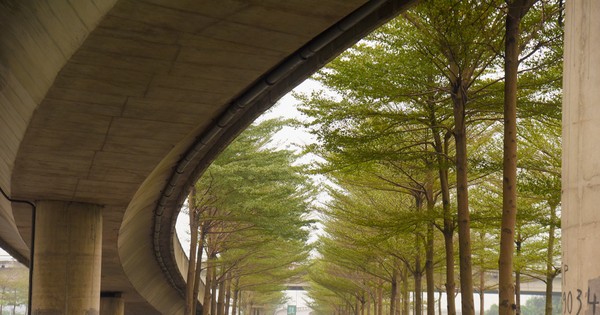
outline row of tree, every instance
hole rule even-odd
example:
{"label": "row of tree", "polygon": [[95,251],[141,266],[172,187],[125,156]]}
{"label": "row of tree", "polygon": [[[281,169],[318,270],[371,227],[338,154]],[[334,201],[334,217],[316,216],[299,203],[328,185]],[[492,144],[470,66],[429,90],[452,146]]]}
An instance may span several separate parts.
{"label": "row of tree", "polygon": [[13,261],[5,261],[0,263],[0,314],[4,314],[5,310],[9,311],[12,315],[16,314],[18,308],[23,306],[27,307],[29,283],[29,273],[27,267]]}
{"label": "row of tree", "polygon": [[[325,232],[318,244],[319,254],[311,266],[312,296],[315,308],[329,313],[348,314],[376,313],[407,314],[411,305],[417,315],[422,313],[422,292],[426,292],[427,314],[435,314],[435,291],[445,291],[448,314],[456,314],[455,297],[460,290],[462,314],[474,314],[474,292],[488,290],[486,276],[493,270],[499,277],[500,315],[519,313],[519,284],[523,275],[547,281],[546,314],[552,314],[552,280],[560,271],[558,259],[560,196],[560,149],[562,30],[562,1],[542,0],[468,0],[462,1],[428,0],[379,29],[324,68],[315,78],[329,91],[297,96],[303,103],[302,110],[309,118],[307,125],[319,140],[306,150],[323,158],[314,171],[331,179],[330,200],[322,209]],[[459,262],[457,277],[455,260]]]}
{"label": "row of tree", "polygon": [[187,210],[189,216],[191,236],[190,251],[190,266],[187,278],[187,293],[186,314],[196,314],[197,298],[204,286],[202,314],[224,315],[237,313],[243,310],[245,314],[250,314],[257,309],[270,310],[285,302],[285,284],[299,281],[297,277],[306,271],[302,266],[308,257],[309,249],[306,244],[312,223],[309,218],[310,206],[314,193],[314,187],[303,166],[293,166],[298,156],[292,150],[277,148],[270,144],[273,135],[289,122],[275,119],[251,126],[230,145],[212,164],[190,192]]}

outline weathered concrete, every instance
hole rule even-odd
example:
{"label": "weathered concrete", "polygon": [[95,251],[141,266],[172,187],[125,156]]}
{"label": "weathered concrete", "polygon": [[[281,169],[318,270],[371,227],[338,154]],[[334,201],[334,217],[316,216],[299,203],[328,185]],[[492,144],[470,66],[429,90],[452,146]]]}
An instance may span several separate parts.
{"label": "weathered concrete", "polygon": [[563,183],[562,210],[563,276],[563,305],[565,314],[600,314],[600,264],[598,260],[598,247],[600,241],[600,149],[600,39],[600,1],[594,0],[567,1],[565,40],[563,121]]}
{"label": "weathered concrete", "polygon": [[123,299],[120,293],[112,293],[108,294],[102,293],[100,303],[100,315],[125,315],[125,304]]}
{"label": "weathered concrete", "polygon": [[34,314],[98,314],[100,307],[100,283],[102,236],[102,206],[71,202],[49,201],[42,201],[37,204],[35,223],[35,247],[33,261],[32,304],[31,309]]}
{"label": "weathered concrete", "polygon": [[[180,314],[183,309],[182,288],[184,284],[179,265],[180,249],[173,245],[174,222],[186,190],[217,154],[256,117],[292,88],[369,31],[406,8],[413,0],[292,0],[288,1],[88,0],[58,0],[54,1],[0,0],[0,188],[13,198],[27,200],[61,200],[104,205],[101,291],[122,292],[127,314]],[[25,263],[29,255],[30,209],[25,205],[1,201],[0,206],[0,243]]]}

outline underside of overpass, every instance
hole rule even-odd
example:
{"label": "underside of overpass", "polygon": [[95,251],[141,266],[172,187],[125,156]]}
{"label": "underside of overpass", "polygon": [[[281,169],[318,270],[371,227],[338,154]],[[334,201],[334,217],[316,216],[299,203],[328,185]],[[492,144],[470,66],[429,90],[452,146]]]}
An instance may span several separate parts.
{"label": "underside of overpass", "polygon": [[[56,279],[56,275],[91,274],[89,281],[82,281],[91,295],[90,302],[76,302],[81,309],[98,309],[99,295],[122,300],[126,314],[182,314],[185,258],[174,235],[175,219],[189,186],[221,150],[256,117],[308,76],[371,30],[408,7],[413,0],[304,0],[300,1],[248,0],[197,1],[189,0],[0,0],[0,188],[13,202],[0,197],[0,245],[23,263],[29,264],[33,250],[33,306],[66,312],[63,307],[76,307],[68,299],[58,305],[44,305],[43,299],[60,299],[43,296],[46,282],[60,282],[54,291],[68,290],[71,282]],[[37,204],[36,221],[32,220],[32,208],[29,203]],[[36,231],[36,245],[32,251],[31,232]]]}
{"label": "underside of overpass", "polygon": [[[0,245],[26,265],[33,259],[33,305],[60,314],[99,310],[100,295],[123,304],[126,314],[182,314],[183,308],[181,269],[185,270],[185,258],[174,236],[175,219],[188,188],[217,154],[258,115],[305,78],[372,29],[410,6],[410,0],[233,0],[211,1],[179,0],[0,0],[0,188],[9,198],[0,198]],[[600,95],[600,2],[595,0],[566,1],[563,125],[563,199],[562,204],[563,268],[563,297],[572,297],[572,309],[595,314],[600,293],[600,265],[595,257],[600,239],[600,211],[596,208],[600,200],[600,110],[597,105]],[[30,203],[38,205],[34,222]],[[34,248],[31,241],[32,231],[36,234]],[[70,292],[83,295],[71,299]]]}

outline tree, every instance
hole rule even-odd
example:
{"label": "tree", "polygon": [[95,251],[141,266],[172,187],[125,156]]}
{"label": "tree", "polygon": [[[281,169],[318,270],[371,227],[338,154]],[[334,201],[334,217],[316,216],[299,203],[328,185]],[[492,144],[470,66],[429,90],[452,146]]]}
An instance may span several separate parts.
{"label": "tree", "polygon": [[[502,219],[499,264],[499,274],[500,314],[504,315],[511,314],[518,310],[514,302],[514,288],[512,279],[515,230],[517,211],[517,119],[518,79],[519,66],[522,61],[534,55],[545,45],[550,38],[536,34],[545,30],[548,17],[554,16],[559,11],[555,9],[547,10],[542,0],[540,19],[533,19],[537,23],[529,29],[531,36],[523,36],[521,29],[521,24],[526,15],[539,0],[506,0],[506,6],[504,72],[505,77],[504,94],[504,148],[503,177],[503,212]],[[519,56],[525,51],[525,56]],[[540,37],[540,40],[533,40]]]}
{"label": "tree", "polygon": [[29,273],[27,267],[15,262],[11,262],[9,265],[3,265],[0,269],[0,314],[4,306],[12,306],[12,314],[14,314],[17,307],[23,305],[27,305],[29,285]]}
{"label": "tree", "polygon": [[[550,107],[558,108],[550,98],[560,94],[555,69],[558,58],[552,43],[560,33],[545,22],[556,13],[555,6],[544,1],[516,25],[523,23],[525,29],[518,46],[516,69],[511,62],[511,36],[505,42],[502,37],[514,22],[506,16],[514,2],[491,1],[455,1],[449,7],[448,2],[426,1],[402,19],[395,19],[334,61],[318,74],[317,79],[333,90],[333,95],[317,94],[300,97],[319,143],[307,148],[324,159],[318,171],[328,175],[350,195],[354,193],[349,186],[395,192],[412,196],[415,209],[421,209],[425,200],[428,212],[434,215],[441,199],[443,224],[436,224],[436,216],[427,218],[443,232],[446,243],[447,292],[453,290],[453,249],[454,223],[458,221],[461,289],[463,314],[473,314],[472,246],[471,237],[472,214],[481,220],[479,235],[484,241],[502,234],[520,233],[520,237],[511,241],[502,235],[502,252],[499,261],[504,261],[514,241],[529,245],[522,254],[539,240],[526,235],[527,229],[534,228],[545,234],[531,216],[521,220],[516,230],[516,198],[517,178],[516,149],[518,120],[533,119],[545,124],[556,113]],[[488,198],[504,199],[505,212],[500,211],[500,202],[490,202],[487,223],[479,209],[470,209],[469,190],[486,181],[504,183],[505,193],[494,187]],[[431,238],[427,225],[415,225],[426,238],[426,261],[430,263]],[[455,220],[450,215],[451,196],[456,198],[457,212]],[[504,127],[505,139],[506,149],[496,145]],[[516,97],[520,101],[519,117],[510,100]],[[449,313],[454,314],[452,294],[448,294]],[[389,233],[374,229],[366,235],[385,235]],[[529,208],[535,212],[543,207],[534,201]],[[519,90],[509,85],[515,82],[520,71]],[[480,275],[484,275],[483,268],[491,268],[482,259]],[[504,60],[508,60],[504,78],[501,68]],[[447,180],[455,171],[456,183]],[[509,274],[512,278],[513,263],[511,257]],[[496,158],[504,153],[506,163]],[[548,245],[548,254],[552,256],[553,246]],[[554,244],[554,237],[548,237],[548,244]],[[419,276],[415,272],[415,291]],[[555,215],[546,221],[557,222]],[[414,243],[417,247],[423,245],[417,239]],[[500,47],[506,44],[503,57]],[[342,220],[335,220],[331,224],[341,224]],[[455,188],[457,194],[452,194],[450,188]],[[498,154],[483,152],[488,149]],[[502,164],[506,167],[501,177]],[[426,263],[428,274],[431,265]]]}
{"label": "tree", "polygon": [[[233,283],[237,292],[251,288],[253,292],[281,291],[280,283],[300,272],[301,268],[288,269],[290,264],[298,264],[306,258],[308,249],[305,244],[312,221],[306,218],[310,209],[312,182],[302,171],[303,166],[293,165],[298,156],[294,152],[269,147],[270,138],[287,122],[278,119],[265,121],[252,126],[238,137],[211,165],[193,188],[188,203],[192,236],[191,250],[197,256],[191,255],[190,262],[195,262],[188,274],[187,294],[189,303],[194,304],[198,293],[199,275],[204,263],[207,273],[202,313],[209,314],[225,313],[225,292],[226,282]],[[202,252],[206,252],[206,260],[202,259]],[[193,312],[193,304],[186,309]]]}

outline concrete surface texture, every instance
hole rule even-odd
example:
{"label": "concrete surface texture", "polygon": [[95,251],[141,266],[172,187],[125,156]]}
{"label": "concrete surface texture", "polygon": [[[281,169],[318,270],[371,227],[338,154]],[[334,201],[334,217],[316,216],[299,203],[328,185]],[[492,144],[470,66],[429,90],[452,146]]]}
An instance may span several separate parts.
{"label": "concrete surface texture", "polygon": [[600,314],[600,265],[597,258],[600,241],[600,212],[598,208],[600,204],[600,127],[600,55],[600,21],[597,17],[600,12],[600,2],[593,0],[567,1],[565,44],[563,118],[562,228],[563,256],[563,303],[565,312],[569,314]]}
{"label": "concrete surface texture", "polygon": [[49,201],[42,201],[37,203],[34,263],[34,270],[31,291],[32,301],[31,308],[34,314],[89,314],[97,314],[99,309],[102,233],[102,206],[71,202]]}
{"label": "concrete surface texture", "polygon": [[[289,1],[89,0],[5,0],[0,3],[0,189],[12,199],[37,203],[40,212],[55,200],[61,205],[88,204],[102,207],[102,230],[100,291],[120,293],[127,314],[180,314],[183,309],[180,249],[173,245],[174,222],[187,189],[219,151],[257,116],[309,75],[372,29],[406,8],[413,1],[405,0],[297,0]],[[32,208],[26,203],[9,201],[2,197],[0,201],[0,245],[24,263],[29,263],[32,226]],[[88,209],[84,206],[70,209],[75,220]],[[35,226],[42,232],[49,225],[48,221]],[[83,253],[90,244],[76,245]],[[32,273],[44,273],[44,266]]]}

